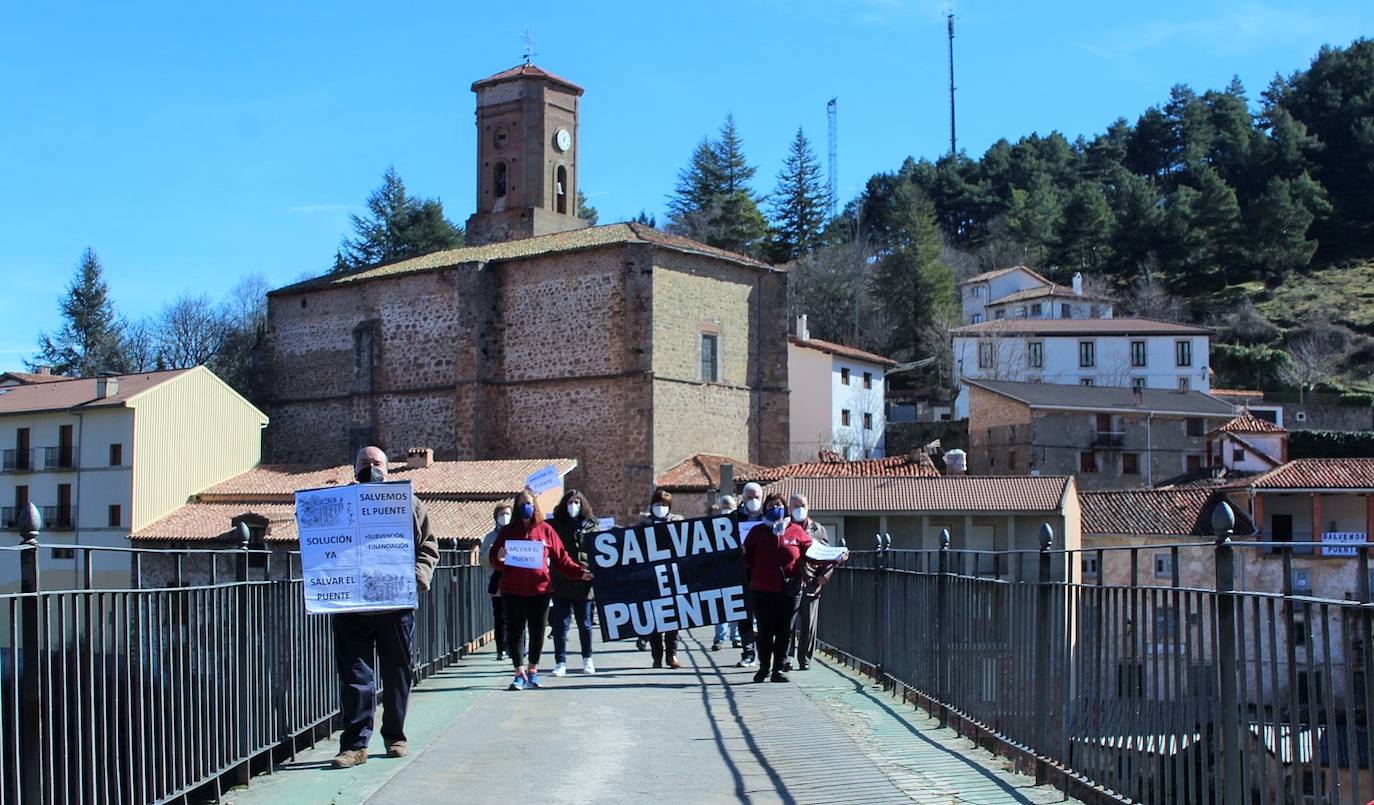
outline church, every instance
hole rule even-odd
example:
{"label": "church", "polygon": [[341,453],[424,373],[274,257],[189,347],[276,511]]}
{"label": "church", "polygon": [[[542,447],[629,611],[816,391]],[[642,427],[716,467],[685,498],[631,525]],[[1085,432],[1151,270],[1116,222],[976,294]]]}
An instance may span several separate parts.
{"label": "church", "polygon": [[339,464],[364,444],[378,444],[395,457],[414,447],[432,448],[440,459],[506,459],[547,456],[576,458],[580,469],[567,482],[583,490],[599,514],[626,519],[646,507],[656,475],[697,453],[733,455],[767,467],[787,462],[789,437],[787,273],[751,258],[634,223],[590,227],[577,216],[580,87],[527,63],[476,82],[477,167],[476,212],[467,220],[467,246],[345,274],[329,274],[270,292],[269,324],[261,349],[263,407],[272,419],[266,440],[269,460],[281,463]]}

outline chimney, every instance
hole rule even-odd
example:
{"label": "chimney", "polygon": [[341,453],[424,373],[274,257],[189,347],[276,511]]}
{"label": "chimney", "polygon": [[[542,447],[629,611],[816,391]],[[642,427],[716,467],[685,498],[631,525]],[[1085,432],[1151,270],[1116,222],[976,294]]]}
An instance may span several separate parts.
{"label": "chimney", "polygon": [[963,475],[966,473],[966,455],[965,451],[955,448],[944,453],[944,457],[946,470],[946,475],[950,476]]}
{"label": "chimney", "polygon": [[410,469],[421,469],[431,467],[434,463],[433,448],[412,447],[407,449],[406,454],[406,467]]}
{"label": "chimney", "polygon": [[796,337],[800,340],[806,341],[810,339],[807,315],[803,314],[796,319]]}
{"label": "chimney", "polygon": [[98,375],[96,379],[96,399],[106,399],[114,396],[118,394],[119,384],[119,376],[114,373],[105,372]]}
{"label": "chimney", "polygon": [[1072,279],[1072,290],[1074,295],[1081,296],[1083,293],[1083,277],[1081,272],[1075,272]]}

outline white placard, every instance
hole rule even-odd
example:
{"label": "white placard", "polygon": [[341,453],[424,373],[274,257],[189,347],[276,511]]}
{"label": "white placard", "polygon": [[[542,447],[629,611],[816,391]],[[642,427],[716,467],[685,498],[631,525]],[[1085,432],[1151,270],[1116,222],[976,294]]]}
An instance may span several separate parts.
{"label": "white placard", "polygon": [[413,519],[413,492],[409,480],[376,484],[356,484],[318,489],[301,490],[296,493],[296,519],[300,541],[304,595],[307,613],[319,614],[379,611],[413,608],[417,605]]}
{"label": "white placard", "polygon": [[1357,546],[1365,544],[1368,536],[1362,532],[1325,532],[1321,534],[1322,550],[1322,556],[1354,556],[1358,554]]}
{"label": "white placard", "polygon": [[845,547],[832,546],[824,545],[818,542],[813,542],[806,552],[807,558],[817,561],[837,561],[847,555],[848,551]]}
{"label": "white placard", "polygon": [[744,541],[751,530],[758,525],[768,525],[764,520],[749,520],[738,523],[738,537],[741,545],[743,545]]}
{"label": "white placard", "polygon": [[520,540],[508,540],[503,544],[506,550],[505,565],[511,567],[541,570],[545,567],[545,557],[546,545],[543,541]]}
{"label": "white placard", "polygon": [[603,517],[598,519],[597,527],[599,532],[609,531],[616,528],[616,522],[614,517]]}
{"label": "white placard", "polygon": [[535,495],[539,495],[550,490],[560,487],[562,483],[562,478],[558,471],[556,465],[550,464],[533,473],[525,479],[525,484]]}

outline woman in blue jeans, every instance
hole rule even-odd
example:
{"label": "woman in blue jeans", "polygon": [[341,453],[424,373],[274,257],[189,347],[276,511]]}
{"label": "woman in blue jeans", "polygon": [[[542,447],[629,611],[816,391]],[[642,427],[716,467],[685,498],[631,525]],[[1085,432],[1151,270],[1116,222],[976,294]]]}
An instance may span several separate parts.
{"label": "woman in blue jeans", "polygon": [[[591,582],[578,580],[555,574],[552,578],[552,608],[550,613],[556,663],[551,675],[561,677],[567,673],[567,652],[568,634],[572,620],[576,620],[581,651],[583,672],[593,675],[596,671],[593,656]],[[597,521],[584,495],[576,490],[569,490],[560,501],[554,513],[551,524],[561,540],[565,551],[585,569],[590,567],[589,552],[591,538],[597,529]]]}

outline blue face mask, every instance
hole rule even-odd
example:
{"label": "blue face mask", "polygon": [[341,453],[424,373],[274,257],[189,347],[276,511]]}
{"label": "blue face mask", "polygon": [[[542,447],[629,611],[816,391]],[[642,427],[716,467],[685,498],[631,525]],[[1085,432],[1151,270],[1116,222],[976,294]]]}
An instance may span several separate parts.
{"label": "blue face mask", "polygon": [[775,522],[781,520],[785,514],[784,508],[777,506],[772,506],[767,509],[765,513],[765,519],[771,522]]}
{"label": "blue face mask", "polygon": [[522,520],[529,520],[533,518],[534,514],[534,507],[532,503],[522,503],[519,507],[519,514]]}

